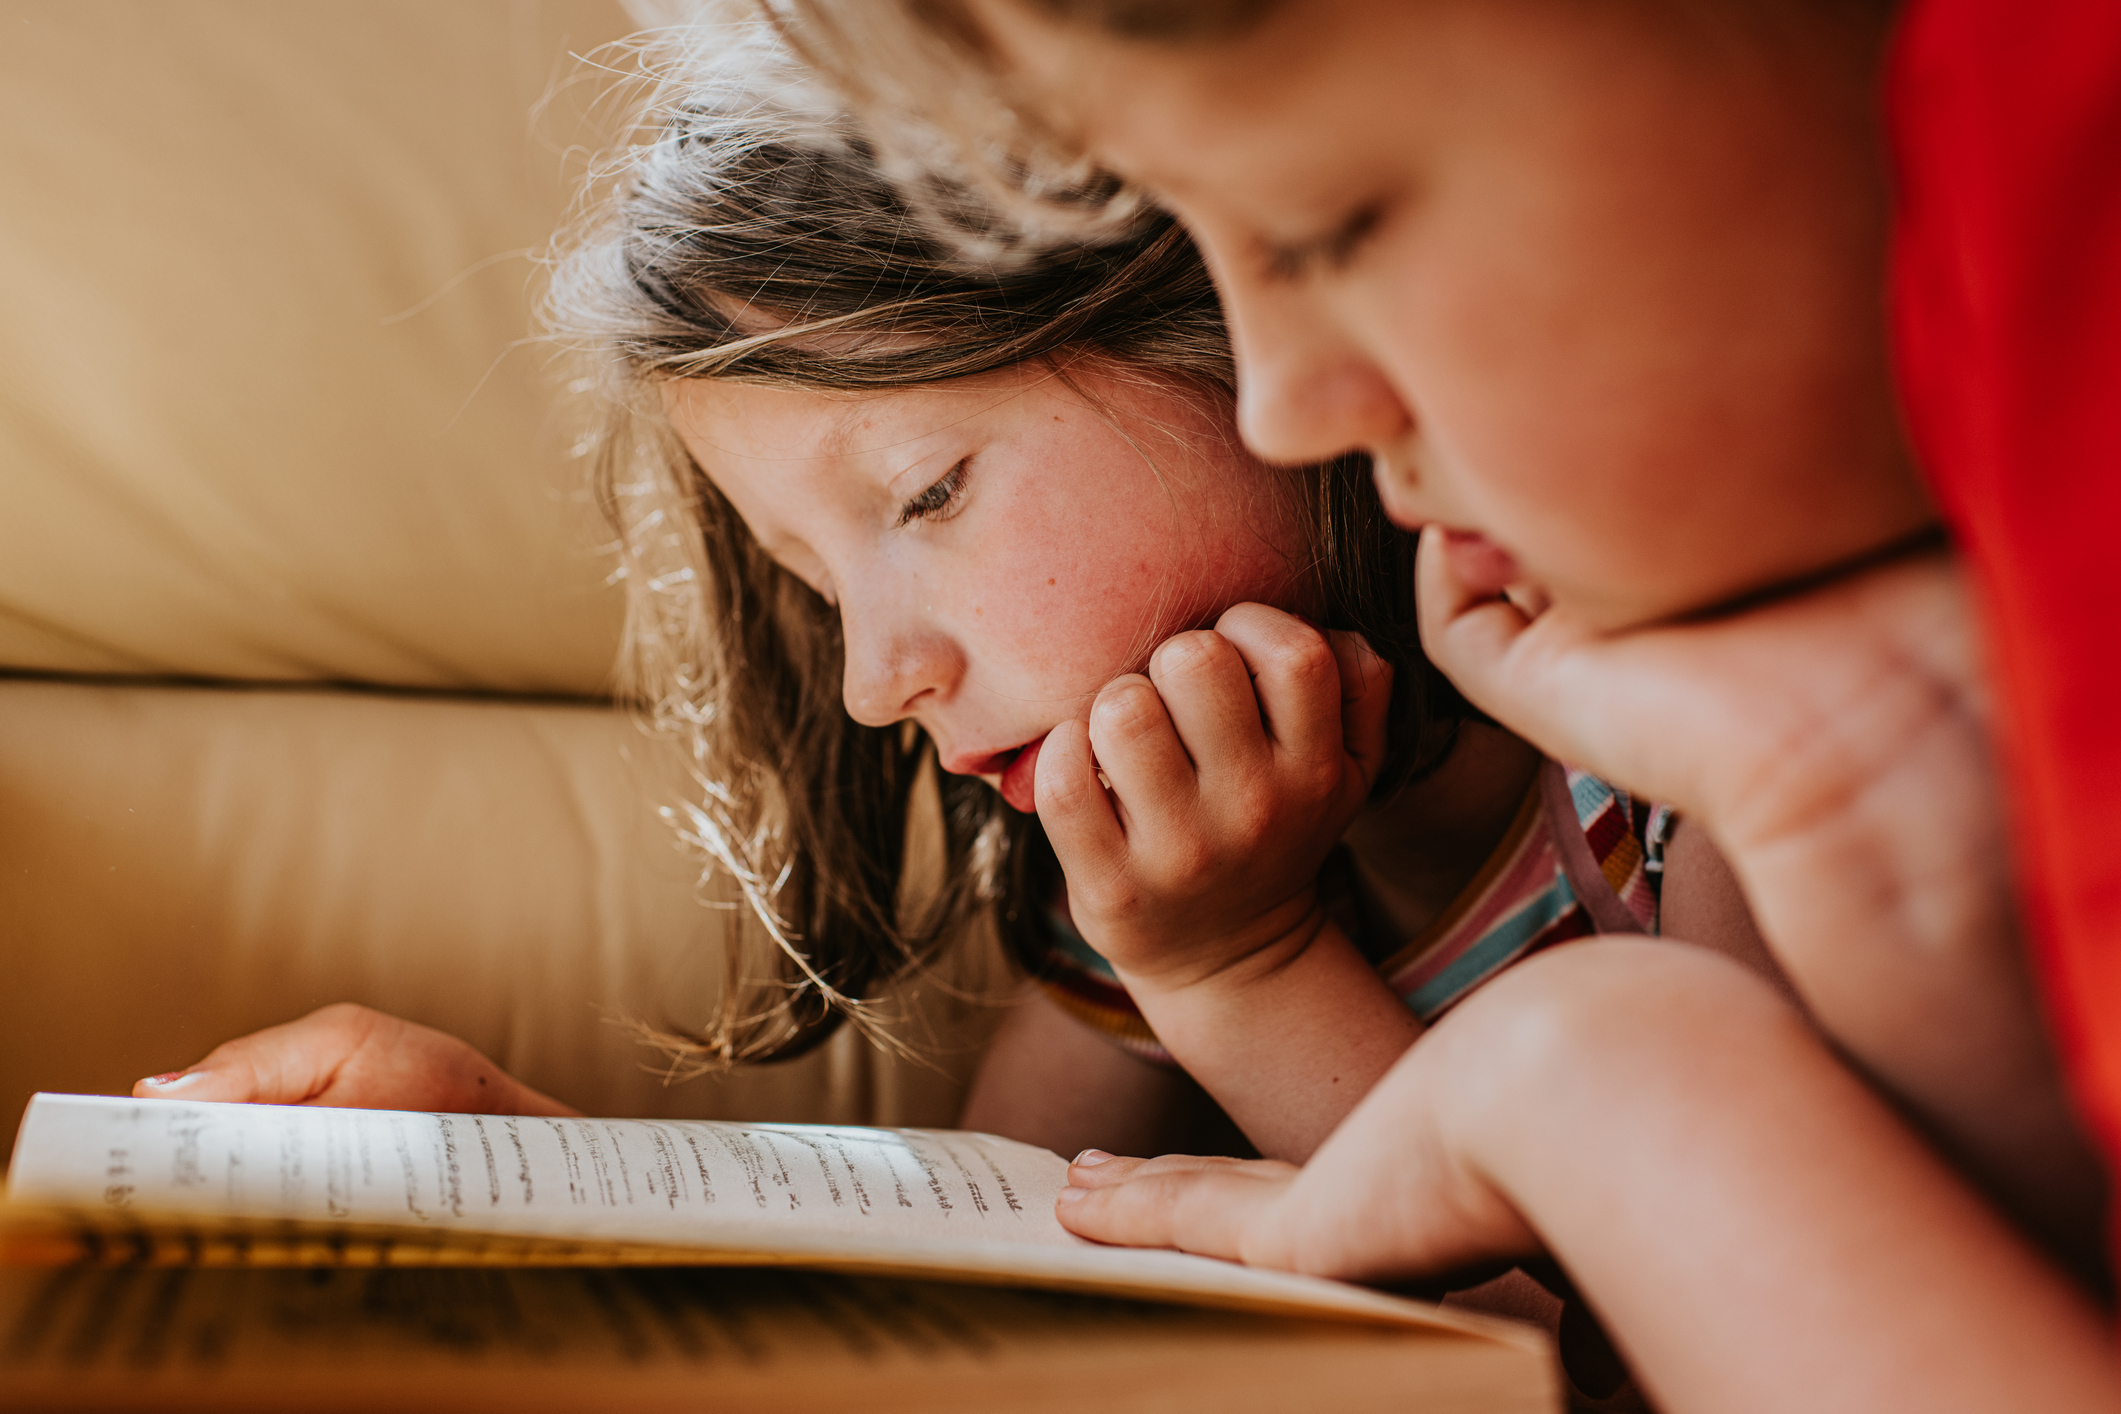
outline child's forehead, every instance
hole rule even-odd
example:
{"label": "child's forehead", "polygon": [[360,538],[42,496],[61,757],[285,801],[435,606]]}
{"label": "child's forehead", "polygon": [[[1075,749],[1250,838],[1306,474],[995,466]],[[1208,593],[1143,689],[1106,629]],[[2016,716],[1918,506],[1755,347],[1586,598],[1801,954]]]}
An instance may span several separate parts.
{"label": "child's forehead", "polygon": [[1389,6],[1389,23],[1365,23],[1362,4],[1276,5],[1263,21],[1228,37],[1185,43],[1145,43],[1037,16],[1016,0],[986,0],[978,6],[1009,89],[1064,141],[1184,212],[1205,200],[1235,215],[1262,215],[1343,195],[1316,189],[1345,184],[1344,171],[1371,156],[1413,151],[1421,136],[1406,129],[1408,118],[1448,106],[1452,95],[1433,71],[1444,62],[1444,17],[1411,13],[1454,9],[1452,5]]}
{"label": "child's forehead", "polygon": [[893,452],[955,429],[984,425],[1026,405],[1026,396],[1038,390],[1018,378],[983,378],[875,389],[847,389],[700,379],[664,385],[666,403],[680,427],[709,442],[756,442],[789,452],[830,459],[854,459]]}
{"label": "child's forehead", "polygon": [[[1605,83],[1567,83],[1571,102],[1643,101],[1637,81],[1648,69],[1672,66],[1747,69],[1764,52],[1807,43],[1788,34],[1802,25],[1762,25],[1757,0],[1732,0],[1727,13],[1681,0],[1645,0],[1619,5],[1590,0],[1312,0],[1262,5],[1257,20],[1204,39],[1147,41],[1046,13],[1023,0],[970,0],[969,12],[987,39],[1007,90],[1045,125],[1099,157],[1159,149],[1170,160],[1164,170],[1125,173],[1171,189],[1207,183],[1188,162],[1203,139],[1216,148],[1240,145],[1262,156],[1306,152],[1328,162],[1341,141],[1365,135],[1385,144],[1452,139],[1459,110],[1517,104],[1535,121],[1557,78],[1601,77]],[[1401,126],[1410,114],[1434,121],[1424,133],[1410,133]]]}

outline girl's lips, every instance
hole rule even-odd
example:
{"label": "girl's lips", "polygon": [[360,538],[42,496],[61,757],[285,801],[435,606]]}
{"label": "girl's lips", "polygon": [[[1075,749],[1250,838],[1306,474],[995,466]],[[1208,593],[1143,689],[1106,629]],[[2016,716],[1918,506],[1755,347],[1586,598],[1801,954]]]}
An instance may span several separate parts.
{"label": "girl's lips", "polygon": [[999,787],[1006,802],[1019,812],[1033,815],[1036,811],[1035,784],[1037,759],[1046,737],[1041,736],[1018,751],[1002,772]]}
{"label": "girl's lips", "polygon": [[1522,569],[1509,553],[1477,532],[1446,529],[1442,531],[1443,550],[1453,577],[1466,589],[1478,595],[1495,596],[1526,579]]}
{"label": "girl's lips", "polygon": [[985,779],[996,787],[1012,807],[1024,813],[1035,813],[1035,771],[1038,754],[1045,738],[1044,734],[1021,747],[980,757],[954,757],[943,763],[943,768],[953,774],[975,776]]}

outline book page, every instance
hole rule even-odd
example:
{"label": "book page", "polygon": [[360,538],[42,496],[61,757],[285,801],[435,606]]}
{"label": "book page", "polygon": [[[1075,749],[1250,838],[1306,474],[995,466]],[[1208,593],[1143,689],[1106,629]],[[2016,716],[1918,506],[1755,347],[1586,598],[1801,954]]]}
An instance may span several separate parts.
{"label": "book page", "polygon": [[987,1135],[852,1127],[496,1116],[38,1095],[25,1114],[7,1179],[10,1201],[174,1215],[231,1216],[665,1243],[694,1241],[771,1247],[788,1237],[864,1237],[956,1245],[1079,1244],[1052,1217],[1067,1165],[1049,1151]]}
{"label": "book page", "polygon": [[637,1250],[582,1253],[589,1262],[795,1264],[843,1271],[1150,1297],[1199,1305],[1449,1330],[1522,1344],[1530,1329],[1328,1280],[1252,1268],[1172,1251],[1103,1247],[1068,1234],[1053,1215],[1067,1163],[1051,1152],[993,1136],[959,1132],[691,1121],[529,1118],[210,1103],[41,1094],[26,1111],[7,1179],[10,1205],[71,1210],[114,1228],[167,1226],[171,1219],[291,1221],[319,1228],[641,1245]]}

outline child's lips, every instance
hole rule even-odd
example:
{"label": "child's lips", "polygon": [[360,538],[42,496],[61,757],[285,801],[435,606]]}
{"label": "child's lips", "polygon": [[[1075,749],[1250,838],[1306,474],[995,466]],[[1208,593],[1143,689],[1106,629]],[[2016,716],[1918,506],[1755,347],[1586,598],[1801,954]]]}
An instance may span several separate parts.
{"label": "child's lips", "polygon": [[954,756],[943,763],[943,768],[953,774],[977,776],[993,784],[1010,806],[1024,813],[1035,813],[1035,773],[1038,754],[1045,738],[1044,734],[1021,747],[978,757]]}
{"label": "child's lips", "polygon": [[999,787],[1006,802],[1021,813],[1032,814],[1036,812],[1035,782],[1037,760],[1045,738],[1041,736],[1018,751],[1002,772]]}
{"label": "child's lips", "polygon": [[1478,532],[1444,529],[1442,535],[1444,553],[1453,577],[1468,591],[1485,596],[1499,595],[1525,579],[1523,570],[1509,553]]}

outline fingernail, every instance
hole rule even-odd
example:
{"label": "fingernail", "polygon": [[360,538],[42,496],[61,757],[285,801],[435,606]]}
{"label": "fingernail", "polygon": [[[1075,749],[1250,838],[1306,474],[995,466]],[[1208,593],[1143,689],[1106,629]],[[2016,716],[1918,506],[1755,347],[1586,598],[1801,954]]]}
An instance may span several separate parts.
{"label": "fingernail", "polygon": [[160,1088],[174,1088],[184,1083],[197,1078],[202,1072],[192,1071],[165,1072],[148,1078],[143,1083]]}
{"label": "fingernail", "polygon": [[1072,1205],[1085,1199],[1090,1194],[1088,1189],[1071,1186],[1060,1191],[1057,1200],[1059,1205]]}
{"label": "fingernail", "polygon": [[1306,615],[1299,613],[1292,613],[1291,617],[1313,630],[1322,634],[1325,632],[1321,624]]}
{"label": "fingernail", "polygon": [[1080,1152],[1072,1161],[1072,1165],[1085,1166],[1094,1166],[1104,1163],[1113,1157],[1110,1153],[1094,1148],[1089,1148]]}

